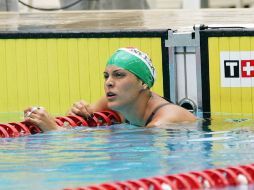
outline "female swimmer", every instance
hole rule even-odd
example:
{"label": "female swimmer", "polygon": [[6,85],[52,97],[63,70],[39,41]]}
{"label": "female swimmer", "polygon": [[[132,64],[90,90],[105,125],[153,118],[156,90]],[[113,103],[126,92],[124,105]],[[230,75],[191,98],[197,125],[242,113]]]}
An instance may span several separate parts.
{"label": "female swimmer", "polygon": [[[120,48],[111,56],[107,63],[104,73],[105,80],[104,85],[105,95],[101,99],[94,103],[90,104],[82,100],[75,103],[73,105],[69,112],[70,115],[76,114],[88,119],[95,112],[110,109],[117,111],[122,118],[123,122],[127,122],[133,125],[151,127],[166,125],[173,123],[186,122],[191,122],[196,121],[196,117],[191,113],[185,109],[179,106],[169,102],[150,90],[155,81],[155,70],[150,59],[147,54],[135,48]],[[60,129],[61,127],[57,126],[52,117],[48,114],[46,110],[42,108],[31,111],[31,107],[24,112],[31,112],[25,120],[39,126],[44,131]]]}

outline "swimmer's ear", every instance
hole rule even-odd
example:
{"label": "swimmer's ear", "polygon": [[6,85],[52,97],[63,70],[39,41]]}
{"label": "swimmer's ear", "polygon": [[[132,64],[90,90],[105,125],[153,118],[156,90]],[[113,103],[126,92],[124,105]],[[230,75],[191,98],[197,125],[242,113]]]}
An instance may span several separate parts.
{"label": "swimmer's ear", "polygon": [[142,82],[142,86],[143,90],[149,89],[148,85],[142,81],[140,82]]}
{"label": "swimmer's ear", "polygon": [[148,89],[148,88],[147,84],[143,83],[143,85],[142,85],[144,90],[147,89]]}

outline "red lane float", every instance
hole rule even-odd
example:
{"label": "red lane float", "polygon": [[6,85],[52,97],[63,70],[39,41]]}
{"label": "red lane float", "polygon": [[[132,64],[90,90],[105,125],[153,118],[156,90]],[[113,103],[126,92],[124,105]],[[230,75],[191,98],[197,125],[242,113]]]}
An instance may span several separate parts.
{"label": "red lane float", "polygon": [[[60,116],[55,118],[55,122],[60,126],[67,126],[67,125],[72,127],[81,126],[86,126],[93,127],[106,125],[108,126],[113,124],[114,123],[121,123],[121,119],[117,113],[111,110],[105,110],[107,111],[95,112],[94,112],[92,117],[88,119],[85,119],[81,117],[76,115],[74,116]],[[38,126],[22,121],[23,122],[13,122],[5,124],[0,124],[0,138],[10,138],[24,136],[39,133],[43,132],[42,131]]]}
{"label": "red lane float", "polygon": [[139,189],[146,190],[152,189],[155,190],[178,190],[207,189],[213,189],[230,187],[235,186],[245,186],[244,189],[249,185],[254,183],[254,164],[247,165],[242,165],[235,167],[209,169],[201,171],[194,171],[187,173],[173,174],[175,175],[159,176],[150,178],[146,178],[135,180],[129,180],[122,182],[104,183],[100,185],[85,186],[76,188],[66,188],[63,190],[141,190]]}

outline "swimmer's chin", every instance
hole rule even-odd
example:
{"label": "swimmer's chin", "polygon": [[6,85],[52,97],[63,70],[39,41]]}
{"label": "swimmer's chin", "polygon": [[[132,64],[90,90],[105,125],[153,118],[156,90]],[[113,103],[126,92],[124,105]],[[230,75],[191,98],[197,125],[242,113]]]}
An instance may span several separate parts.
{"label": "swimmer's chin", "polygon": [[108,102],[108,108],[116,111],[120,111],[122,106],[118,104],[115,102]]}

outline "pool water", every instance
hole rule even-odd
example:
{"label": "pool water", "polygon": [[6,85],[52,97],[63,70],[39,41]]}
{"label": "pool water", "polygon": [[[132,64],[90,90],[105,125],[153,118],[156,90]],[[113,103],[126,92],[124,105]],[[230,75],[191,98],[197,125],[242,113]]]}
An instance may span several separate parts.
{"label": "pool water", "polygon": [[228,166],[254,163],[254,128],[252,119],[228,119],[228,117],[220,116],[213,119],[201,119],[197,122],[192,124],[179,124],[157,128],[146,128],[123,124],[106,127],[86,128],[88,127],[77,127],[73,129],[62,131],[56,131],[16,138],[12,138],[0,139],[0,153],[1,157],[0,162],[0,189],[24,189],[29,190],[40,189],[49,190],[97,184],[108,182],[119,181],[172,174],[197,170],[203,170],[209,168],[226,167]]}

